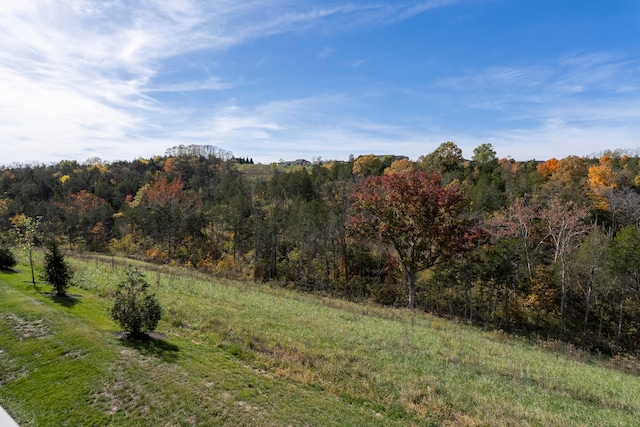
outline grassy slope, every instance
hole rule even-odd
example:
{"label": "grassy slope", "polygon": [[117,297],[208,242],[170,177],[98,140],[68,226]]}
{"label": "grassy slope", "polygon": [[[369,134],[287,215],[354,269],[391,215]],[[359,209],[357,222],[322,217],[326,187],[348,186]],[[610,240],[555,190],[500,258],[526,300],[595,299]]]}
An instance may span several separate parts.
{"label": "grassy slope", "polygon": [[32,286],[27,266],[18,274],[0,273],[0,403],[23,425],[347,425],[635,425],[640,411],[640,379],[600,366],[569,360],[560,354],[540,349],[497,333],[489,333],[417,313],[358,305],[244,283],[207,280],[188,271],[156,268],[147,272],[147,279],[156,286],[166,314],[158,329],[167,338],[142,344],[122,341],[114,335],[118,328],[108,319],[109,295],[124,270],[118,263],[75,259],[78,286],[71,289],[76,299],[51,299],[46,285]]}

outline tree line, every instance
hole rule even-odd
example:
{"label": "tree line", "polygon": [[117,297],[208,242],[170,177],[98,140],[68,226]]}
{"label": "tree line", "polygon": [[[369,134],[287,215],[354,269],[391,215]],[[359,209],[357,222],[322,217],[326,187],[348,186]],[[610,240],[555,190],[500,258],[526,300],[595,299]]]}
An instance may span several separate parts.
{"label": "tree line", "polygon": [[196,268],[221,276],[262,281],[307,291],[394,306],[407,306],[485,326],[545,338],[559,338],[592,350],[608,353],[638,351],[640,340],[640,158],[635,152],[609,151],[596,156],[520,162],[507,158],[499,159],[489,143],[476,148],[471,159],[464,159],[457,144],[447,141],[415,161],[397,157],[369,155],[304,167],[285,168],[237,162],[231,153],[211,146],[172,147],[163,156],[107,163],[95,158],[83,162],[65,161],[50,165],[31,164],[6,166],[0,169],[0,224],[4,247],[15,241],[25,247],[29,220],[38,222],[36,245],[53,239],[69,250],[95,251]]}

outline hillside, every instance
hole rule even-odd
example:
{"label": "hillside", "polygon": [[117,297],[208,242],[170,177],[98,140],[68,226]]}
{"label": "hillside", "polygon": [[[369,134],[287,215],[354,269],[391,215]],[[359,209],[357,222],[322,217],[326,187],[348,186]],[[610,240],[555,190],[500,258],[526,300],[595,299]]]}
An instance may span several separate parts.
{"label": "hillside", "polygon": [[188,269],[141,265],[166,311],[155,339],[143,343],[121,340],[107,313],[114,285],[121,279],[125,261],[117,258],[72,258],[76,276],[71,298],[51,298],[46,284],[31,285],[28,266],[21,265],[18,273],[0,272],[0,402],[23,426],[96,425],[274,425],[452,425],[456,426],[505,425],[634,425],[639,410],[640,378],[610,368],[614,362],[594,359],[551,341],[539,346],[498,332],[486,332],[421,313],[344,302],[246,282],[215,280]]}
{"label": "hillside", "polygon": [[83,163],[64,161],[48,165],[15,165],[0,169],[0,250],[13,251],[26,244],[45,246],[56,240],[70,250],[122,256],[160,264],[180,265],[227,278],[283,285],[302,291],[395,307],[415,307],[422,311],[524,336],[558,339],[597,354],[640,356],[640,299],[638,250],[640,243],[640,155],[627,150],[606,151],[599,158],[570,156],[541,162],[498,159],[490,143],[475,148],[473,157],[466,160],[457,144],[449,141],[414,161],[398,156],[369,154],[350,160],[300,166],[243,164],[213,146],[179,146],[168,150],[164,156],[109,163],[94,157]]}

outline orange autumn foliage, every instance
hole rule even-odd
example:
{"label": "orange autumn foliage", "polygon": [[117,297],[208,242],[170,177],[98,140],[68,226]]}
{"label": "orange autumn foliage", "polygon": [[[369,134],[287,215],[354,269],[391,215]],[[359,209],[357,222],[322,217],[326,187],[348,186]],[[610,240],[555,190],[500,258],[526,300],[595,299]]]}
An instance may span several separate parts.
{"label": "orange autumn foliage", "polygon": [[545,179],[549,177],[555,173],[558,168],[559,162],[556,158],[552,158],[537,166],[537,171],[540,176]]}
{"label": "orange autumn foliage", "polygon": [[599,164],[589,167],[588,172],[588,181],[589,193],[596,207],[607,210],[610,208],[610,204],[607,198],[608,193],[617,187],[616,178],[617,174],[613,169],[613,161],[611,157],[607,155],[600,157]]}

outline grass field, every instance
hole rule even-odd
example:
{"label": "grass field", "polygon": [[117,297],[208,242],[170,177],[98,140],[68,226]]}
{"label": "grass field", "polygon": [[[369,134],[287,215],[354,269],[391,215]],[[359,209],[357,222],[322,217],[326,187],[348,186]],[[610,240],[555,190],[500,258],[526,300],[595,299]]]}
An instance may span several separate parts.
{"label": "grass field", "polygon": [[640,426],[640,378],[609,368],[609,361],[591,358],[562,346],[552,350],[495,332],[487,332],[420,313],[355,304],[247,283],[212,279],[189,270],[140,264],[165,310],[156,339],[140,342],[122,340],[116,325],[109,318],[110,297],[128,261],[98,257],[70,259],[77,274],[70,298],[51,298],[47,284],[31,285],[29,268],[22,264],[17,273],[0,272],[0,404],[23,426],[145,426],[246,425],[273,426],[405,426],[409,425],[492,426]]}

